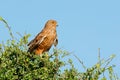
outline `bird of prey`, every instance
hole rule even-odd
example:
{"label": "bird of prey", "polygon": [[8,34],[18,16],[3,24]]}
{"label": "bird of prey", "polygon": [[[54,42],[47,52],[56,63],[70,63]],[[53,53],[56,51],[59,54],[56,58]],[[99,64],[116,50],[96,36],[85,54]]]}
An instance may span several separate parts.
{"label": "bird of prey", "polygon": [[57,21],[55,20],[48,20],[45,25],[41,32],[37,34],[37,35],[34,39],[29,42],[28,47],[29,47],[28,52],[31,52],[29,53],[33,52],[38,55],[39,55],[47,51],[49,51],[49,50],[54,43],[54,45],[55,47],[58,43],[57,34],[56,29],[57,25]]}

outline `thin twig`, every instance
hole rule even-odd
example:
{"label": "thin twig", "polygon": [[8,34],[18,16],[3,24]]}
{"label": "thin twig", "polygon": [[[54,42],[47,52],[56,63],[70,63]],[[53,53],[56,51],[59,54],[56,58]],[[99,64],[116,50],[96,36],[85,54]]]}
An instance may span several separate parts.
{"label": "thin twig", "polygon": [[8,28],[9,33],[13,40],[14,38],[14,37],[12,33],[11,29],[5,20],[1,17],[0,16],[0,21],[4,22],[6,26],[4,27]]}
{"label": "thin twig", "polygon": [[100,48],[98,48],[98,61],[101,67],[101,59],[100,52]]}
{"label": "thin twig", "polygon": [[86,67],[80,59],[74,54],[75,58],[76,57],[80,64],[82,64],[82,66],[86,71]]}

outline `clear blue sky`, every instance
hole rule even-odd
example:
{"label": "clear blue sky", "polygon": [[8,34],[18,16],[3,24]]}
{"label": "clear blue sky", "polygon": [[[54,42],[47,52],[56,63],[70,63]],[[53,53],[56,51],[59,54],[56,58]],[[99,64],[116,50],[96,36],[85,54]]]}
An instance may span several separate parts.
{"label": "clear blue sky", "polygon": [[[0,16],[2,16],[8,23],[12,28],[13,32],[20,32],[22,35],[24,32],[29,33],[32,35],[29,40],[33,39],[36,34],[41,31],[46,21],[50,19],[54,19],[58,21],[59,27],[57,28],[59,41],[58,48],[61,48],[69,51],[78,56],[84,63],[87,67],[90,67],[97,62],[98,50],[98,48],[101,48],[101,54],[102,58],[107,58],[112,54],[116,54],[116,58],[113,60],[111,64],[115,64],[117,65],[115,69],[118,74],[118,70],[120,70],[120,0],[1,0],[0,3]],[[7,31],[4,27],[3,23],[0,22],[0,37],[1,35],[0,41],[4,40],[9,39],[9,36]],[[74,63],[79,70],[81,70],[81,66],[78,62],[74,57],[69,57],[72,58]]]}

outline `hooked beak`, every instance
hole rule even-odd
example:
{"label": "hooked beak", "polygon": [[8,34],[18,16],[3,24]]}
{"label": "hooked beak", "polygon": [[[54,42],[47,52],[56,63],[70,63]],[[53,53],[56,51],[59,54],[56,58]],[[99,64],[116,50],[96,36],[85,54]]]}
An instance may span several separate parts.
{"label": "hooked beak", "polygon": [[58,25],[57,23],[56,27],[60,26]]}

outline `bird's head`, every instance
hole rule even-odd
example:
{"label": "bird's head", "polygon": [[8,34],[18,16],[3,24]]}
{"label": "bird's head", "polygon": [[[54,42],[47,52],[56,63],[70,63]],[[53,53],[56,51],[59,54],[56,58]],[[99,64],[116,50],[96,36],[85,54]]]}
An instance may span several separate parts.
{"label": "bird's head", "polygon": [[45,25],[46,28],[56,28],[58,25],[56,20],[48,20]]}

